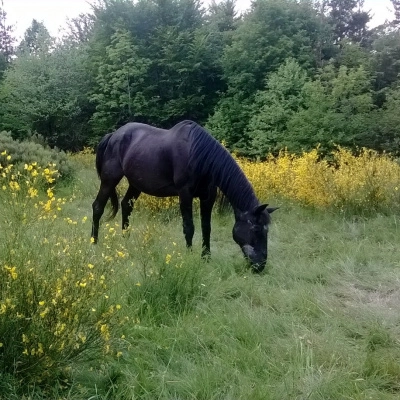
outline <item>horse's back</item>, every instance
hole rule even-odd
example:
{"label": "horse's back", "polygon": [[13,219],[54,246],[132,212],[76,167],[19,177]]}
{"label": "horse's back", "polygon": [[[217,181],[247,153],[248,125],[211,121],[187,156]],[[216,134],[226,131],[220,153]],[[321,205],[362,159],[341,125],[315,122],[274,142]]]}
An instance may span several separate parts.
{"label": "horse's back", "polygon": [[142,192],[157,196],[170,196],[177,195],[180,188],[186,184],[189,178],[188,174],[189,142],[190,121],[184,121],[167,130],[135,122],[124,125],[113,134],[110,140],[110,153],[118,160],[121,170],[131,184]]}

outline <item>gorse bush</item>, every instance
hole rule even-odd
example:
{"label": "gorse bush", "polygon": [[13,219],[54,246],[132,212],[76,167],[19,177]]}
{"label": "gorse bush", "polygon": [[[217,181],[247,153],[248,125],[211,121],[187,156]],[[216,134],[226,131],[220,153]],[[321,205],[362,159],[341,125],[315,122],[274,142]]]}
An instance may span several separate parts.
{"label": "gorse bush", "polygon": [[[62,207],[71,200],[64,198],[57,198],[53,188],[58,171],[50,168],[41,168],[37,163],[25,164],[24,171],[15,170],[14,164],[10,163],[0,171],[0,220],[2,228],[0,232],[1,249],[0,258],[0,382],[11,376],[28,384],[53,385],[60,376],[68,377],[70,364],[79,357],[109,354],[116,356],[115,340],[110,323],[116,321],[121,306],[112,302],[110,295],[113,270],[111,264],[113,258],[103,253],[98,258],[88,239],[86,248],[79,245],[83,242],[77,226],[86,222],[86,216],[80,221],[61,217]],[[69,227],[67,237],[59,231],[64,224]],[[9,162],[13,159],[4,151],[1,157]],[[42,181],[51,186],[45,188]]]}
{"label": "gorse bush", "polygon": [[[277,156],[269,155],[266,160],[256,162],[243,158],[234,157],[253,186],[258,197],[262,200],[267,200],[273,195],[280,196],[307,206],[322,208],[330,207],[351,212],[363,212],[367,210],[382,211],[400,207],[400,165],[390,155],[363,148],[356,154],[347,149],[339,147],[330,154],[330,159],[323,159],[317,149],[298,155],[292,154],[284,150],[280,152]],[[135,204],[135,208],[157,211],[175,210],[177,214],[179,201],[177,197],[158,198],[142,194]],[[88,165],[94,165],[94,157],[87,151],[73,157]],[[124,179],[119,187],[119,192],[122,196],[127,189],[127,184]]]}
{"label": "gorse bush", "polygon": [[[72,179],[74,175],[74,169],[72,164],[66,153],[45,147],[38,143],[31,141],[23,141],[21,142],[13,139],[10,133],[4,131],[0,133],[0,147],[1,151],[6,151],[12,158],[12,162],[16,168],[20,170],[26,164],[36,163],[38,166],[45,167],[50,163],[56,165],[59,175],[58,179],[59,181]],[[4,158],[2,161],[5,162]]]}
{"label": "gorse bush", "polygon": [[400,204],[400,165],[388,155],[379,153],[373,150],[361,149],[357,155],[344,148],[339,148],[331,154],[332,158],[331,162],[321,159],[317,149],[304,153],[299,156],[283,151],[277,156],[270,155],[265,162],[253,163],[242,159],[238,160],[245,173],[253,184],[258,195],[262,198],[267,198],[272,193],[298,202],[303,205],[312,206],[321,208],[332,207],[353,212],[375,211],[399,208]]}

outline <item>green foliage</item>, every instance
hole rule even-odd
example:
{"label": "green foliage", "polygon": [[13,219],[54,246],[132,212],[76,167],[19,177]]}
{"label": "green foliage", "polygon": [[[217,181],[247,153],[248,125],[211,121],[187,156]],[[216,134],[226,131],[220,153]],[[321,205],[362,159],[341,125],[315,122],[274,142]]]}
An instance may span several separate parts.
{"label": "green foliage", "polygon": [[[60,215],[67,198],[55,198],[53,191],[36,185],[37,166],[30,164],[21,177],[21,186],[15,179],[17,172],[14,167],[1,179],[2,188],[0,195],[2,229],[0,239],[3,245],[0,252],[0,357],[1,394],[7,393],[4,383],[10,377],[24,383],[24,392],[36,386],[46,390],[52,387],[59,387],[71,376],[71,365],[79,360],[116,354],[116,341],[109,323],[116,320],[120,306],[108,300],[111,294],[107,284],[112,278],[110,263],[104,257],[97,258],[93,249],[89,252],[89,241],[78,252],[76,245],[84,243],[81,233],[76,229],[78,222]],[[85,224],[86,217],[78,223]]]}
{"label": "green foliage", "polygon": [[54,40],[49,33],[47,29],[43,23],[33,19],[30,27],[25,31],[24,38],[21,42],[19,46],[19,52],[27,52],[30,54],[34,54],[39,55],[42,53],[46,53],[53,48]]}
{"label": "green foliage", "polygon": [[31,140],[20,141],[14,140],[9,132],[2,131],[4,132],[0,132],[0,152],[6,151],[11,157],[10,163],[20,166],[20,169],[24,167],[24,164],[29,164],[35,162],[42,167],[45,168],[49,163],[54,164],[59,173],[61,181],[62,180],[68,181],[72,179],[76,171],[66,153],[53,149],[44,146]]}
{"label": "green foliage", "polygon": [[262,91],[258,92],[251,113],[252,117],[248,125],[249,137],[252,139],[248,146],[248,154],[264,157],[270,152],[275,153],[282,148],[282,143],[290,133],[288,129],[288,124],[291,119],[304,106],[304,87],[308,79],[305,71],[300,66],[297,61],[291,59],[282,64],[276,73],[271,74],[266,83],[266,89]]}
{"label": "green foliage", "polygon": [[374,110],[369,116],[369,126],[372,133],[369,143],[368,142],[369,147],[390,152],[399,157],[400,153],[400,132],[399,128],[400,124],[400,115],[398,111],[400,108],[400,85],[398,88],[388,91],[386,95],[386,101],[381,109]]}
{"label": "green foliage", "polygon": [[[4,12],[0,22],[0,72],[5,71],[0,86],[0,130],[12,131],[13,137],[24,138],[38,132],[49,145],[67,150],[78,150],[98,142],[98,137],[132,120],[167,128],[184,119],[192,119],[208,127],[213,134],[230,148],[248,156],[263,156],[268,151],[276,152],[286,145],[293,151],[312,148],[321,141],[323,150],[329,149],[333,142],[351,146],[365,146],[397,152],[396,101],[400,60],[399,50],[398,13],[394,20],[372,30],[368,30],[369,14],[363,10],[363,0],[296,1],[290,0],[255,0],[248,11],[238,16],[234,0],[213,1],[206,10],[199,0],[174,0],[152,1],[109,0],[96,2],[91,13],[71,20],[63,38],[56,44],[43,24],[34,20],[26,32],[17,54],[12,57],[12,28],[6,25]],[[383,117],[383,126],[376,122],[375,116]],[[398,1],[392,0],[396,11]]]}
{"label": "green foliage", "polygon": [[[270,232],[269,271],[261,276],[251,273],[231,237],[232,214],[213,215],[212,259],[207,263],[200,260],[201,241],[197,230],[192,253],[185,249],[180,218],[166,218],[163,213],[137,211],[132,215],[133,229],[123,236],[119,226],[103,224],[101,242],[95,246],[89,244],[90,228],[85,220],[98,184],[93,168],[81,167],[73,186],[64,188],[67,200],[54,220],[39,220],[34,205],[15,215],[10,203],[12,196],[2,197],[0,237],[4,245],[0,249],[0,302],[9,297],[5,314],[0,314],[0,318],[10,330],[0,337],[0,358],[0,364],[10,370],[14,360],[23,362],[27,369],[0,371],[0,398],[5,399],[127,399],[277,399],[296,398],[322,399],[360,398],[396,399],[398,394],[398,287],[396,279],[398,270],[398,216],[375,214],[366,219],[338,213],[305,209],[290,203],[280,201],[281,209],[274,217]],[[77,315],[63,332],[69,339],[69,352],[50,347],[54,340],[59,344],[57,324],[63,317]],[[98,316],[108,319],[102,333],[95,324]],[[31,310],[29,318],[21,318],[22,309]],[[31,287],[36,301],[29,304]],[[30,356],[24,356],[25,346],[29,346]],[[44,368],[51,357],[53,368]],[[16,353],[13,361],[8,355],[10,350]],[[24,212],[30,223],[24,224]],[[91,289],[99,288],[90,298]],[[201,222],[195,218],[196,229]],[[43,356],[37,352],[43,346]]]}
{"label": "green foliage", "polygon": [[[232,44],[226,47],[221,61],[223,66],[224,78],[228,85],[228,90],[215,109],[215,114],[207,121],[212,131],[216,128],[219,132],[216,137],[225,139],[231,149],[240,149],[245,153],[249,153],[250,139],[244,132],[252,115],[249,111],[250,106],[254,112],[254,97],[257,91],[264,89],[265,81],[271,73],[275,72],[286,59],[293,58],[304,68],[313,73],[329,52],[329,45],[325,41],[329,34],[316,12],[309,3],[305,2],[296,3],[291,1],[260,0],[253,3],[251,9],[237,29],[232,35]],[[251,148],[252,153],[260,150]]]}
{"label": "green foliage", "polygon": [[21,52],[6,72],[0,94],[2,103],[0,128],[12,132],[14,137],[24,139],[32,133],[40,133],[51,146],[57,146],[64,149],[77,149],[87,141],[88,131],[85,125],[85,113],[91,108],[88,104],[87,94],[91,79],[85,68],[87,61],[87,54],[82,47],[64,45],[56,48],[50,52],[39,48],[32,53],[28,52]]}
{"label": "green foliage", "polygon": [[[11,57],[14,53],[14,45],[13,47],[14,42],[13,31],[14,27],[12,25],[8,25],[7,20],[7,14],[4,9],[0,6],[0,79],[1,79],[5,70],[11,61]],[[3,2],[1,4],[3,7]]]}
{"label": "green foliage", "polygon": [[150,61],[139,57],[138,54],[138,47],[134,45],[129,32],[122,30],[118,30],[111,38],[111,43],[106,49],[106,55],[98,63],[98,73],[96,78],[97,92],[92,95],[91,99],[96,105],[96,111],[93,115],[92,122],[99,134],[112,130],[116,126],[141,117],[144,113],[143,112],[144,103],[143,94],[140,90],[142,86],[144,79],[148,72]]}
{"label": "green foliage", "polygon": [[331,150],[335,144],[350,147],[364,146],[369,142],[371,133],[368,127],[369,114],[373,108],[373,101],[371,91],[371,78],[363,67],[351,69],[343,66],[337,71],[331,66],[327,66],[315,81],[304,84],[304,106],[293,116],[288,124],[288,134],[281,143],[291,151],[309,150],[320,144],[323,151]]}

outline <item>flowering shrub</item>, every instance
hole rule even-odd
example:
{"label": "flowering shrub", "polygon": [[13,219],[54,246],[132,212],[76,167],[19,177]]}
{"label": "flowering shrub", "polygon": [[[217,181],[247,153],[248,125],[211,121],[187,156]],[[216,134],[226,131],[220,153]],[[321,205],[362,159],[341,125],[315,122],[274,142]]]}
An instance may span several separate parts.
{"label": "flowering shrub", "polygon": [[319,207],[332,207],[354,211],[387,209],[400,206],[400,165],[389,156],[384,154],[379,154],[372,150],[362,149],[357,156],[345,148],[338,148],[332,155],[332,162],[320,159],[317,148],[298,156],[282,151],[277,157],[270,155],[265,162],[254,163],[240,158],[238,161],[247,176],[252,183],[258,196],[266,200],[271,193],[299,202],[305,205]]}
{"label": "flowering shrub", "polygon": [[[354,211],[387,209],[400,206],[400,165],[387,154],[380,154],[372,150],[363,149],[356,155],[344,148],[339,148],[331,154],[331,160],[321,159],[318,148],[299,155],[291,154],[284,150],[276,156],[270,155],[262,162],[255,162],[247,159],[234,157],[252,184],[258,197],[263,201],[267,199],[273,194],[298,202],[304,205],[321,208],[332,207]],[[134,207],[156,211],[173,209],[178,210],[178,197],[158,198],[141,194]],[[121,194],[125,193],[128,185],[123,181],[118,189]],[[90,163],[94,165],[93,155]]]}
{"label": "flowering shrub", "polygon": [[[44,168],[35,163],[25,164],[23,171],[15,169],[10,155],[4,150],[0,156],[0,221],[2,228],[0,235],[2,246],[0,250],[0,374],[10,374],[29,383],[52,383],[55,377],[67,373],[71,361],[89,351],[105,354],[116,354],[113,341],[114,337],[111,323],[118,317],[121,306],[111,301],[111,294],[113,269],[110,264],[115,259],[102,253],[99,257],[91,247],[89,239],[83,240],[76,225],[86,223],[86,216],[80,222],[67,218],[60,218],[63,206],[68,199],[56,197],[54,186],[59,175],[53,163]],[[59,233],[60,225],[67,225],[68,238]],[[86,247],[81,246],[86,241]]]}
{"label": "flowering shrub", "polygon": [[[21,141],[13,140],[10,133],[2,131],[0,134],[0,149],[7,152],[7,154],[12,155],[12,162],[14,166],[14,171],[19,170],[21,171],[26,164],[35,164],[43,168],[44,168],[49,164],[57,164],[58,176],[58,180],[70,180],[74,175],[74,169],[71,162],[66,153],[53,149],[51,149],[33,141]],[[8,160],[2,159],[3,165]]]}

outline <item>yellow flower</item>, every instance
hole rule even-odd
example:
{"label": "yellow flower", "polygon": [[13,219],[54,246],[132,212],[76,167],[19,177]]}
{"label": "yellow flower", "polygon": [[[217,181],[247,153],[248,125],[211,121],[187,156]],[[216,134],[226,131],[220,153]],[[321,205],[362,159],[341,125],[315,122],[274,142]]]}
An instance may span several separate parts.
{"label": "yellow flower", "polygon": [[20,184],[19,186],[18,182],[14,181],[10,181],[9,184],[10,187],[12,191],[19,191],[20,189]]}
{"label": "yellow flower", "polygon": [[33,198],[38,196],[38,190],[31,187],[28,190],[28,194],[30,198]]}
{"label": "yellow flower", "polygon": [[17,279],[18,275],[16,271],[16,267],[10,267],[6,265],[4,268],[9,274],[13,280]]}

